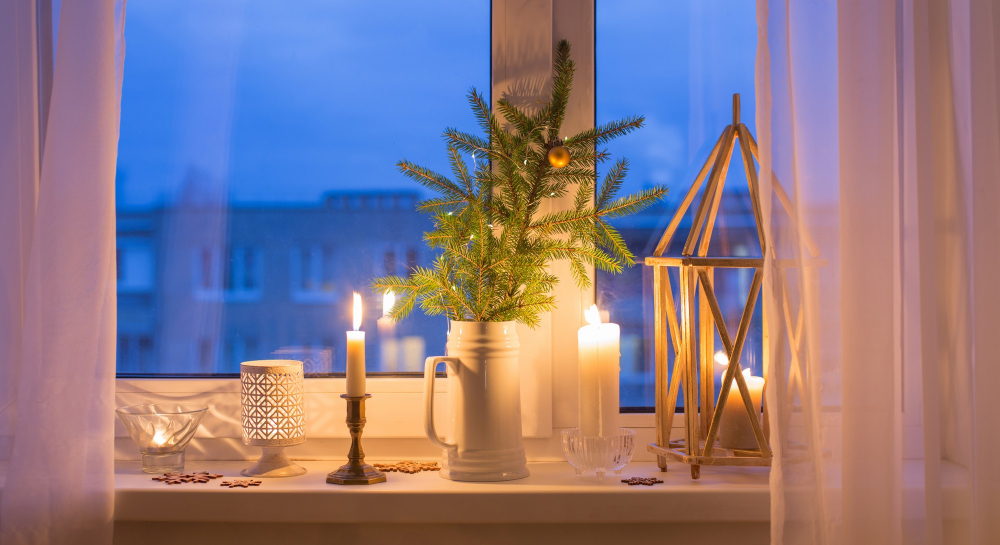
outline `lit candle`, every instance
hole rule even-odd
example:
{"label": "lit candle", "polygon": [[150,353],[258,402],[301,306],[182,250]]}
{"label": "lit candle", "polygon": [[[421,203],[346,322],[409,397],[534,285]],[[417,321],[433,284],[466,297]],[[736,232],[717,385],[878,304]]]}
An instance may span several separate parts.
{"label": "lit candle", "polygon": [[390,291],[383,295],[383,311],[382,316],[377,321],[378,336],[380,351],[380,357],[381,371],[388,372],[394,372],[398,370],[398,344],[395,337],[395,324],[390,315],[392,309],[395,303],[395,296],[394,292]]}
{"label": "lit candle", "polygon": [[156,431],[154,436],[151,441],[152,446],[157,448],[162,447],[167,443],[168,439],[166,431],[161,429]]}
{"label": "lit candle", "polygon": [[601,316],[595,304],[584,313],[588,324],[580,328],[578,333],[579,393],[579,424],[581,436],[598,436],[611,437],[619,434],[618,416],[619,412],[620,332],[620,326],[612,323],[601,323]]}
{"label": "lit candle", "polygon": [[346,393],[348,397],[361,397],[366,394],[365,375],[365,333],[359,330],[362,317],[362,305],[360,296],[356,291],[353,295],[353,323],[354,331],[347,331],[347,364],[346,368],[347,378],[347,384]]}
{"label": "lit candle", "polygon": [[[728,449],[751,449],[756,450],[758,446],[744,403],[739,391],[738,385],[734,377],[720,422],[719,440],[722,447]],[[750,370],[746,368],[743,372],[755,411],[755,417],[758,417],[762,403],[762,397],[765,380],[761,377],[750,376]]]}
{"label": "lit candle", "polygon": [[[729,360],[725,351],[717,350],[714,356],[714,361],[716,364],[716,368],[720,370],[713,374],[713,380],[717,380],[721,382],[724,378],[725,372],[729,364]],[[713,390],[714,392],[714,385]]]}

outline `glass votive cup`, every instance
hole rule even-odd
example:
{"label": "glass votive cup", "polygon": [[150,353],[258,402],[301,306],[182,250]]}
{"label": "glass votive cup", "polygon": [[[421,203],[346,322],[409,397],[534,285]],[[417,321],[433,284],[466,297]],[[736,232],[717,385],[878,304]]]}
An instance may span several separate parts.
{"label": "glass votive cup", "polygon": [[606,472],[610,471],[620,476],[623,469],[630,461],[634,453],[635,437],[635,430],[624,428],[619,428],[619,433],[608,437],[592,436],[580,436],[578,427],[562,430],[562,446],[564,454],[575,470],[577,475],[592,471],[596,472],[598,481],[602,481]]}
{"label": "glass votive cup", "polygon": [[186,447],[195,433],[208,407],[167,403],[126,406],[116,409],[116,413],[125,426],[142,455],[142,470],[147,473],[164,473],[182,471],[184,467]]}

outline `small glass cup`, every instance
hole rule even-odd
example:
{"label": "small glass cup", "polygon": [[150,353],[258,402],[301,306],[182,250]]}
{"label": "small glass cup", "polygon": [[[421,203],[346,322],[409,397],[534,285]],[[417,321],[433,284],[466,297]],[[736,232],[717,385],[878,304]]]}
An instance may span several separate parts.
{"label": "small glass cup", "polygon": [[142,454],[142,470],[147,473],[165,473],[183,470],[185,461],[185,448],[195,433],[208,407],[166,403],[164,404],[148,404],[128,406],[116,409],[116,413],[123,423]]}
{"label": "small glass cup", "polygon": [[579,427],[562,430],[562,443],[563,451],[567,459],[574,468],[577,475],[581,475],[585,472],[595,471],[599,482],[603,481],[606,471],[613,471],[617,476],[621,474],[623,469],[630,461],[633,456],[636,430],[624,428],[619,428],[619,434],[608,437],[590,436],[579,436]]}

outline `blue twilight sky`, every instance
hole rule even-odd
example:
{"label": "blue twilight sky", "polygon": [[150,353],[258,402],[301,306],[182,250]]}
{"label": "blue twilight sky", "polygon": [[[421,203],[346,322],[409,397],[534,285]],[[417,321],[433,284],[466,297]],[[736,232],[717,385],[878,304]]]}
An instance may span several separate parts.
{"label": "blue twilight sky", "polygon": [[[238,202],[315,202],[325,190],[417,187],[395,171],[395,162],[404,157],[443,171],[446,165],[441,133],[445,127],[476,128],[464,96],[472,85],[488,95],[490,74],[490,4],[488,0],[389,1],[305,0],[289,3],[264,0],[139,0],[129,3],[126,21],[126,52],[119,159],[119,200],[123,205],[145,205],[177,198],[186,179],[201,191],[223,193]],[[611,150],[632,160],[631,189],[655,182],[671,185],[675,195],[685,188],[723,126],[729,121],[731,93],[742,92],[744,119],[752,128],[756,27],[753,1],[677,1],[597,0],[597,113],[599,123],[628,114],[646,114],[648,127],[615,143]]]}

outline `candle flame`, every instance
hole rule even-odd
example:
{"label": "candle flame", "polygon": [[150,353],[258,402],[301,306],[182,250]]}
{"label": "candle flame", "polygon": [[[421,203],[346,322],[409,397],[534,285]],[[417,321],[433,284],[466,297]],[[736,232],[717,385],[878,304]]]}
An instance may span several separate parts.
{"label": "candle flame", "polygon": [[729,366],[729,360],[725,352],[720,350],[715,353],[714,358],[715,363],[724,366]]}
{"label": "candle flame", "polygon": [[596,325],[601,323],[601,318],[600,313],[596,305],[591,305],[591,307],[584,312],[584,317],[588,324]]}
{"label": "candle flame", "polygon": [[360,327],[362,319],[362,306],[361,297],[359,293],[355,292],[353,294],[353,323],[354,331],[358,331]]}
{"label": "candle flame", "polygon": [[749,369],[744,369],[742,372],[742,373],[745,378],[750,378],[751,376],[751,370]]}
{"label": "candle flame", "polygon": [[152,440],[153,446],[160,447],[164,445],[167,442],[168,438],[166,434],[165,430],[157,430]]}
{"label": "candle flame", "polygon": [[395,304],[395,295],[394,291],[387,291],[383,296],[383,317],[387,317],[390,313]]}

